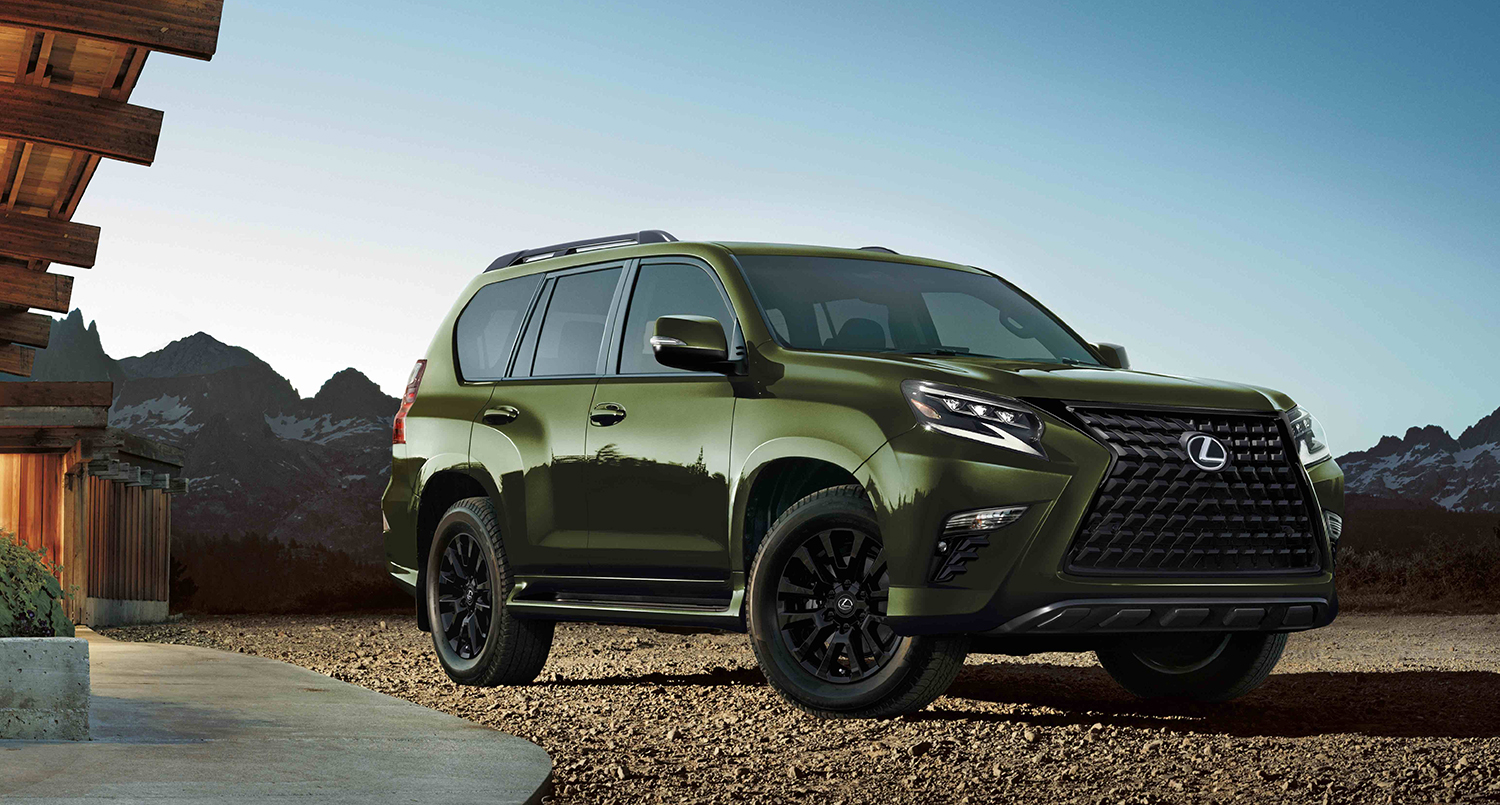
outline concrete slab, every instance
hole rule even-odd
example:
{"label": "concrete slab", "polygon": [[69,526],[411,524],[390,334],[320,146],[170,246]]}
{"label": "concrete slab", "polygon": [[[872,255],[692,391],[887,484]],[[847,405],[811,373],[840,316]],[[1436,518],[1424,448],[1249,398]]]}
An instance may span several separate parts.
{"label": "concrete slab", "polygon": [[0,638],[0,739],[87,740],[89,736],[89,709],[90,699],[88,642],[76,637],[50,637],[46,638]]}
{"label": "concrete slab", "polygon": [[39,804],[96,802],[243,803],[287,800],[358,805],[436,801],[514,803],[538,803],[551,777],[551,760],[541,748],[522,739],[277,661],[202,648],[113,641],[81,628],[77,632],[89,641],[92,658],[91,742],[0,741],[0,799]]}

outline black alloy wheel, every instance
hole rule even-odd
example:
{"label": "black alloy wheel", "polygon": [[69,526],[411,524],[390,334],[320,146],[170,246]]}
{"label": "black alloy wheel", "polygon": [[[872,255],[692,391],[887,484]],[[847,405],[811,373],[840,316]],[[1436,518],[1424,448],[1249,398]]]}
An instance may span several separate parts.
{"label": "black alloy wheel", "polygon": [[885,622],[889,585],[886,559],[881,543],[855,527],[837,526],[813,533],[791,554],[781,572],[776,598],[776,614],[779,637],[804,670],[826,683],[849,684],[871,676],[884,668],[899,648],[900,639]]}
{"label": "black alloy wheel", "polygon": [[492,570],[474,535],[464,530],[453,535],[442,557],[437,585],[438,593],[437,606],[442,633],[454,653],[461,659],[472,660],[481,653],[489,636],[492,621],[491,588],[493,583]]}

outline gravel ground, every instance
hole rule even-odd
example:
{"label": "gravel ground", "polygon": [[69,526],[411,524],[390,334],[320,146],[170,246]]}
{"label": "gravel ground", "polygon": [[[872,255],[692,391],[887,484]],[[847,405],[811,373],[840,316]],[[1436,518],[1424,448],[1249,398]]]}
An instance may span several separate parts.
{"label": "gravel ground", "polygon": [[429,641],[406,612],[380,615],[200,618],[167,625],[100,630],[116,639],[191,644],[275,658],[528,738],[544,747],[555,760],[555,803],[980,803],[1041,800],[1051,803],[1327,803],[1500,802],[1500,616],[1344,616],[1329,628],[1293,636],[1277,671],[1262,688],[1235,703],[1213,706],[1169,705],[1137,701],[1116,686],[1089,655],[973,656],[947,695],[918,715],[881,722],[815,720],[793,711],[766,686],[743,634],[684,635],[610,626],[560,624],[549,663],[536,684],[489,689],[457,688],[440,672]]}

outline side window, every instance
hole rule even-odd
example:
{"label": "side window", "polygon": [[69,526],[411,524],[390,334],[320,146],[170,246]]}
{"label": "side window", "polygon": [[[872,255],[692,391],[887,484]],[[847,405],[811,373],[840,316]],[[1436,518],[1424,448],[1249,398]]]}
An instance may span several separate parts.
{"label": "side window", "polygon": [[492,283],[481,288],[458,317],[455,336],[460,375],[467,381],[497,380],[504,377],[522,320],[541,280],[539,274]]}
{"label": "side window", "polygon": [[577,274],[569,274],[557,278],[539,331],[531,376],[586,375],[595,373],[609,308],[621,271],[620,267]]}
{"label": "side window", "polygon": [[726,341],[734,337],[733,318],[714,280],[699,266],[688,264],[648,264],[640,268],[632,295],[623,337],[618,371],[622,374],[645,374],[686,371],[665,366],[657,362],[649,342],[651,324],[659,317],[673,315],[690,315],[709,316],[718,320],[724,328]]}

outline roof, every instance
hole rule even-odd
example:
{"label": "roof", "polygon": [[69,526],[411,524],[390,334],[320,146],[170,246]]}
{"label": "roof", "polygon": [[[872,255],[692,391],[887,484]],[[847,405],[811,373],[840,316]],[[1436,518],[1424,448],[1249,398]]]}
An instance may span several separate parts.
{"label": "roof", "polygon": [[46,347],[51,318],[34,310],[68,313],[74,277],[50,271],[53,263],[82,268],[94,266],[100,229],[71,221],[78,203],[104,158],[148,165],[154,160],[163,113],[128,103],[150,52],[159,51],[207,60],[215,53],[223,0],[27,0],[0,3],[0,132],[0,372],[29,376],[36,348]]}

